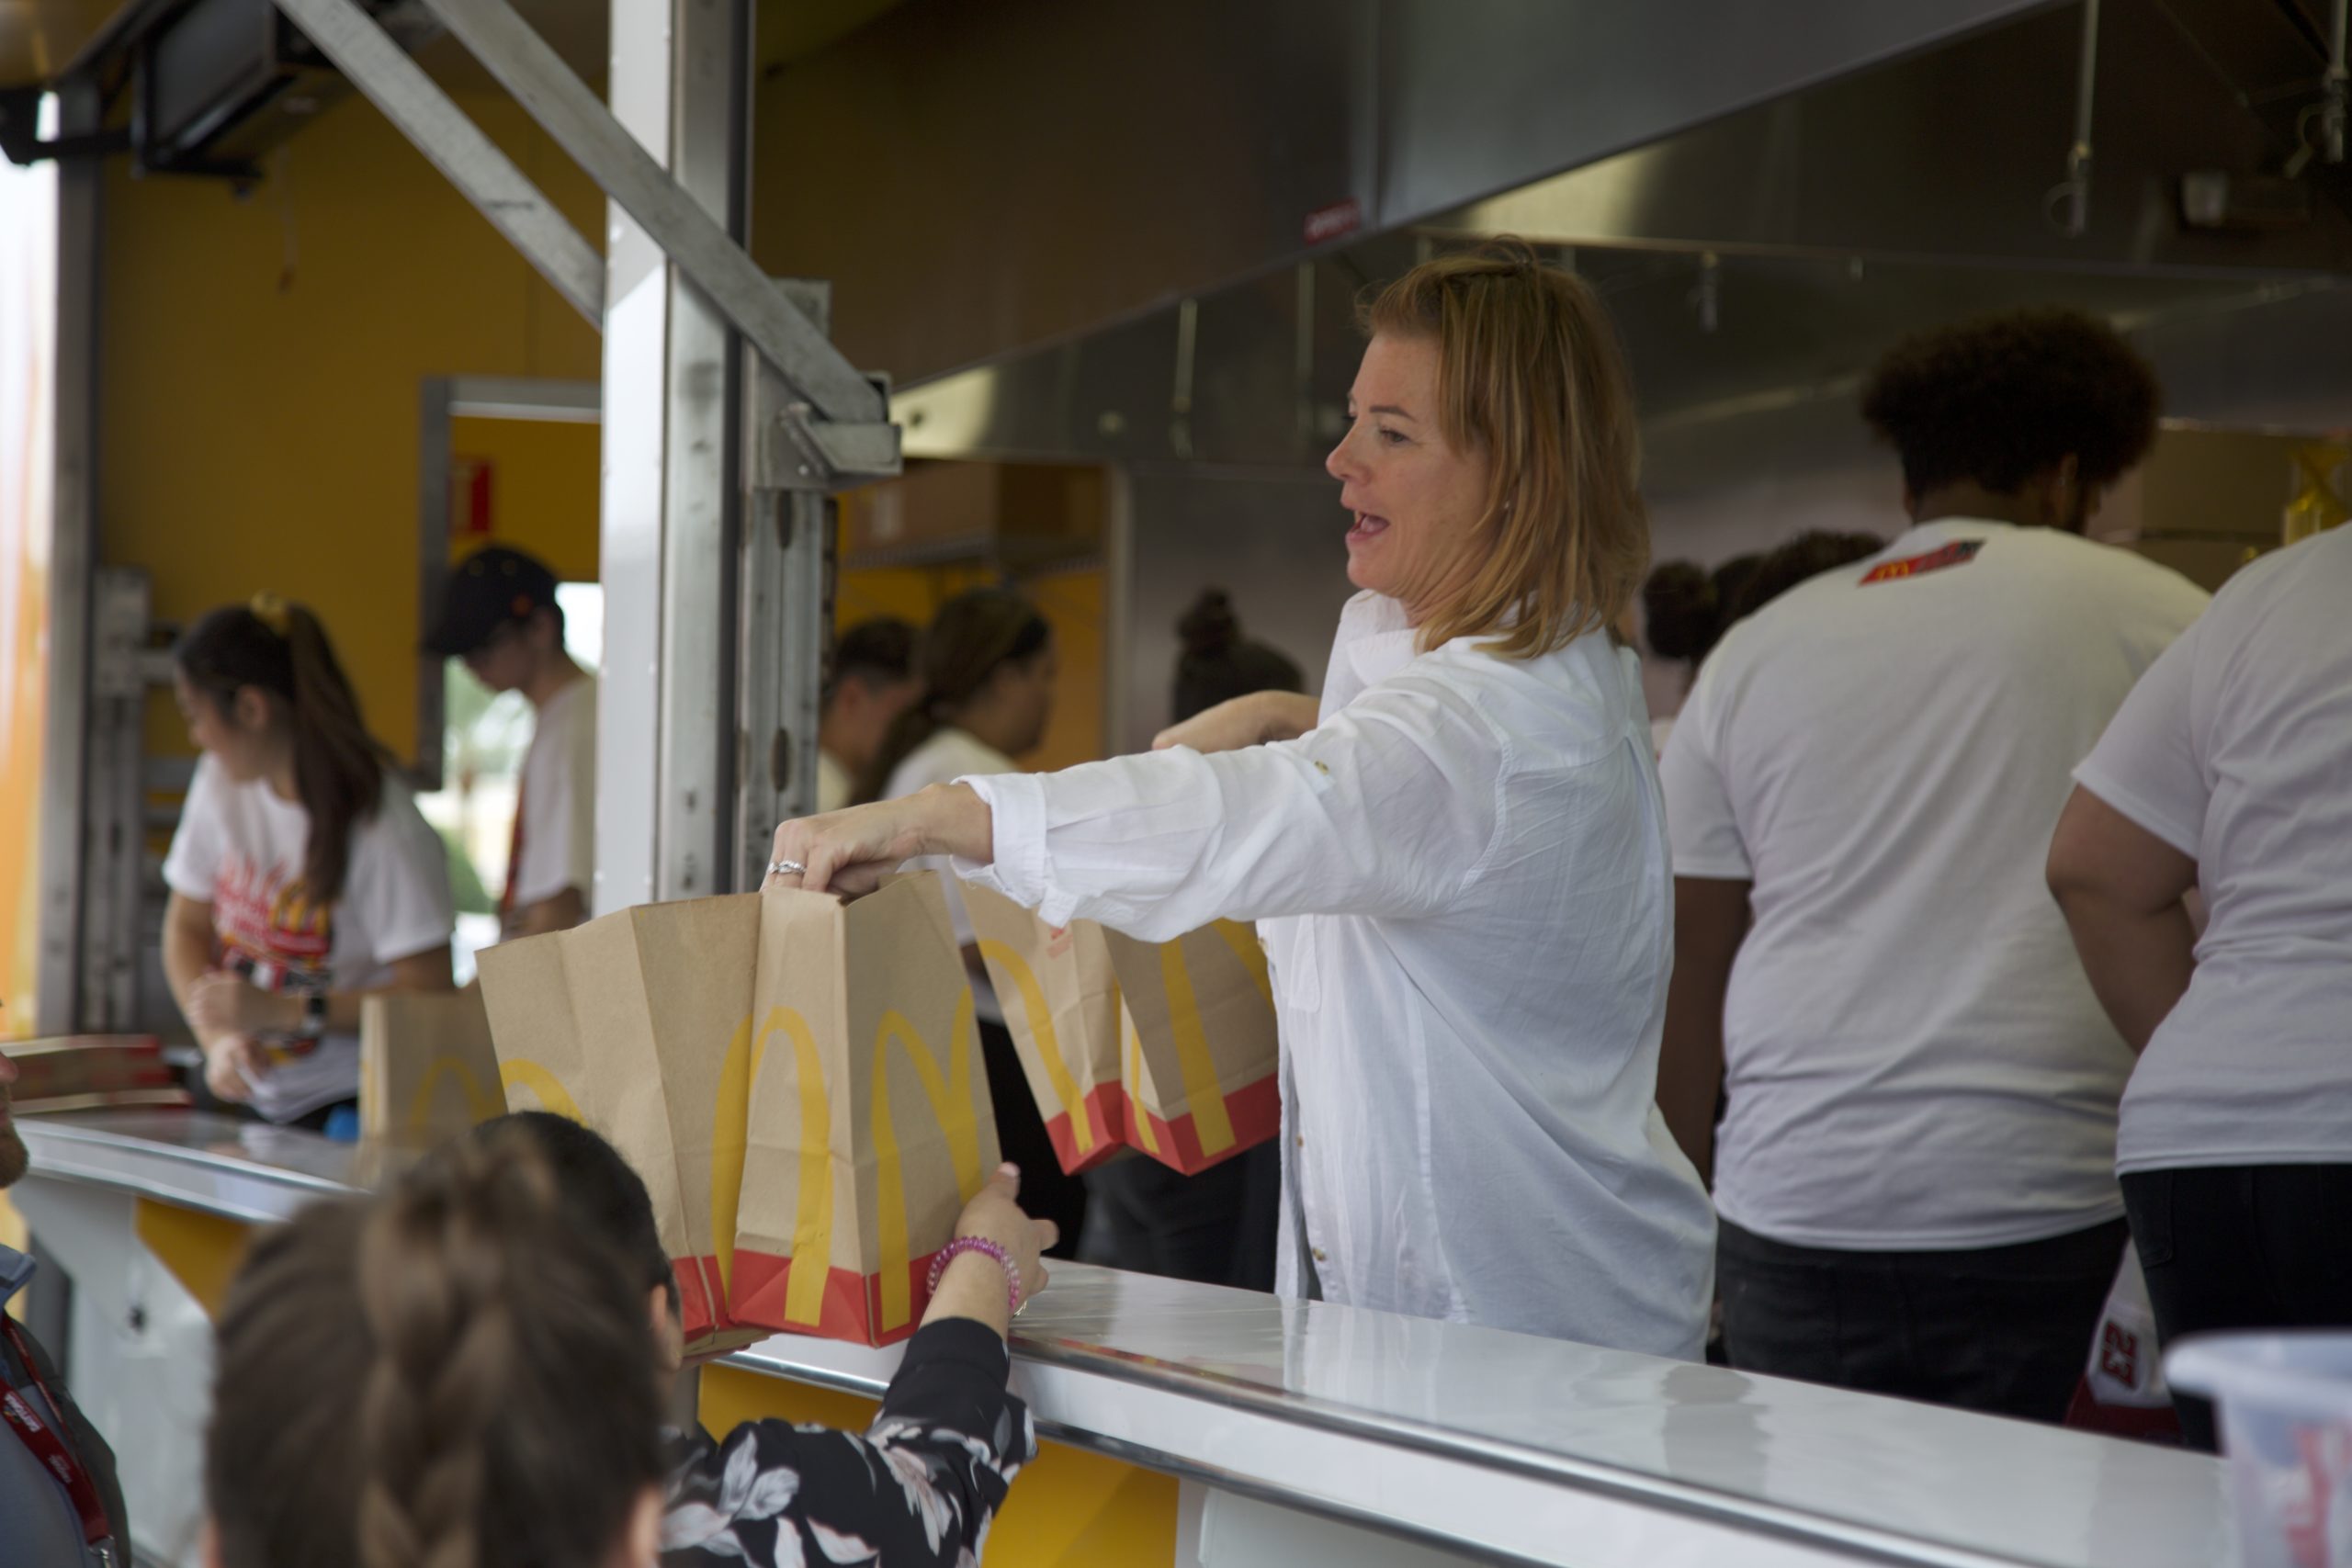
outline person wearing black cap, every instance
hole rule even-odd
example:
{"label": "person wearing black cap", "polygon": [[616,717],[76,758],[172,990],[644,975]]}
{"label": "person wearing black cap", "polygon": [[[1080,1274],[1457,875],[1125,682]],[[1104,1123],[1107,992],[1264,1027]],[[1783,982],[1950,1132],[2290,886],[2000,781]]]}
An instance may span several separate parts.
{"label": "person wearing black cap", "polygon": [[586,918],[593,882],[597,683],[565,650],[563,613],[556,599],[557,580],[548,566],[524,552],[494,545],[480,550],[453,570],[428,646],[445,657],[458,659],[492,692],[520,691],[535,708],[535,728],[518,784],[514,829],[501,915],[508,937],[541,934],[578,925]]}

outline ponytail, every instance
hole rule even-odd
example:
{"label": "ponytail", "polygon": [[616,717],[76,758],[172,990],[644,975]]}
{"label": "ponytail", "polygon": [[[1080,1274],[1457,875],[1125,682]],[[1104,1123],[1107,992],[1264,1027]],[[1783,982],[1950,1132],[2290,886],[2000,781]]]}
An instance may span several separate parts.
{"label": "ponytail", "polygon": [[617,1253],[562,1223],[552,1178],[527,1151],[455,1144],[431,1156],[387,1196],[371,1203],[320,1203],[257,1243],[233,1286],[220,1322],[214,1417],[207,1443],[206,1496],[226,1561],[260,1568],[488,1568],[505,1563],[586,1563],[609,1558],[645,1488],[661,1484],[660,1406],[646,1299]]}
{"label": "ponytail", "polygon": [[904,761],[954,720],[1001,667],[1036,657],[1051,643],[1051,626],[1027,599],[1010,588],[981,588],[956,595],[940,608],[922,640],[915,665],[924,685],[920,698],[899,716],[858,781],[854,799],[864,804],[882,799],[891,777]]}
{"label": "ponytail", "polygon": [[354,829],[379,809],[390,755],[368,730],[356,695],[317,617],[304,606],[265,592],[244,605],[221,607],[206,615],[182,637],[175,660],[186,679],[228,713],[244,687],[262,689],[283,704],[294,750],[296,790],[310,820],[301,882],[312,902],[331,906],[344,891]]}

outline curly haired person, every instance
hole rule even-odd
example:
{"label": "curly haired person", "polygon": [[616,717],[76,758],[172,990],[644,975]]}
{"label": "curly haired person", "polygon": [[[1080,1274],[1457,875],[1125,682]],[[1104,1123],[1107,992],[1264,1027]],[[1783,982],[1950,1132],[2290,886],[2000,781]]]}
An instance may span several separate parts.
{"label": "curly haired person", "polygon": [[1871,377],[1860,412],[1899,458],[1910,528],[1883,550],[1802,582],[1732,627],[1704,660],[1661,762],[1675,876],[1676,954],[1660,1073],[1661,1102],[1684,1148],[1713,1177],[1726,1353],[1740,1369],[2052,1422],[2063,1416],[2126,1240],[2114,1168],[2117,1108],[2132,1056],[2095,998],[2042,878],[2045,851],[2079,763],[2141,674],[2201,611],[2207,596],[2171,570],[2081,536],[2103,495],[2150,447],[2160,392],[2150,367],[2106,325],[2073,310],[2037,310],[1971,320],[1898,344]]}

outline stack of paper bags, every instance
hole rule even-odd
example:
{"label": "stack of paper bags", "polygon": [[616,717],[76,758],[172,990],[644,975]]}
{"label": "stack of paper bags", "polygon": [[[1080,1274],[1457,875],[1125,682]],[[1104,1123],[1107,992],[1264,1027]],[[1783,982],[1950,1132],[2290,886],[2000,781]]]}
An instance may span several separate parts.
{"label": "stack of paper bags", "polygon": [[393,991],[369,996],[362,1004],[359,1110],[362,1135],[420,1147],[433,1145],[504,1112],[505,1103],[479,981],[457,992]]}
{"label": "stack of paper bags", "polygon": [[580,1119],[611,1139],[646,1180],[678,1279],[689,1346],[703,1351],[786,1329],[883,1345],[910,1334],[923,1310],[928,1265],[1000,1156],[969,996],[936,876],[908,876],[850,906],[828,896],[786,891],[637,907],[570,931],[491,948],[480,961],[507,1105],[542,1108]]}
{"label": "stack of paper bags", "polygon": [[1057,929],[1001,896],[967,886],[965,896],[983,957],[1060,1164],[1074,1174],[1125,1147],[1133,1147],[1183,1173],[1196,1172],[1277,1135],[1280,1119],[1277,1033],[1266,959],[1250,925],[1221,920],[1161,944],[1138,942],[1084,920]]}

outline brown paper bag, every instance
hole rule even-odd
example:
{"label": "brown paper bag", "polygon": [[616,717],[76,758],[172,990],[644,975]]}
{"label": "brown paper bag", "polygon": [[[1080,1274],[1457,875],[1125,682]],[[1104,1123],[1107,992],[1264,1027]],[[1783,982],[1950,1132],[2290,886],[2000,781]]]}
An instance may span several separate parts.
{"label": "brown paper bag", "polygon": [[1195,1172],[1275,1136],[1279,1126],[1277,1032],[1267,964],[1251,926],[1219,920],[1167,943],[1143,943],[1083,920],[1061,930],[986,889],[967,887],[967,906],[1030,1084],[1065,1171],[1086,1169],[1122,1146],[1134,1147],[1182,1172]]}
{"label": "brown paper bag", "polygon": [[1126,1012],[1123,1076],[1128,1096],[1128,1140],[1135,1147],[1182,1172],[1196,1172],[1278,1135],[1280,1119],[1277,1030],[1268,964],[1252,926],[1221,919],[1168,942],[1149,943],[1102,931]]}
{"label": "brown paper bag", "polygon": [[731,1315],[744,1325],[885,1345],[911,1334],[928,1300],[927,1271],[961,1211],[1001,1159],[972,1001],[937,875],[903,876],[855,903],[790,890],[763,894],[753,1009],[750,1129],[732,1266]]}
{"label": "brown paper bag", "polygon": [[506,1103],[513,1110],[543,1109],[582,1121],[606,1136],[645,1180],[680,1286],[682,1324],[691,1345],[702,1350],[730,1336],[727,1285],[741,1179],[751,1060],[750,1011],[763,907],[759,895],[637,906],[564,932],[503,943],[481,954],[482,984]]}
{"label": "brown paper bag", "polygon": [[362,1002],[359,1111],[362,1135],[427,1147],[503,1112],[505,1104],[479,981],[455,993],[389,992],[368,997]]}
{"label": "brown paper bag", "polygon": [[1125,1146],[1126,1092],[1124,1087],[1120,990],[1102,928],[1090,921],[1052,929],[1019,905],[987,889],[968,886],[962,889],[980,952],[1002,1007],[1030,1087],[1063,1170],[1073,1174],[1093,1167]]}

